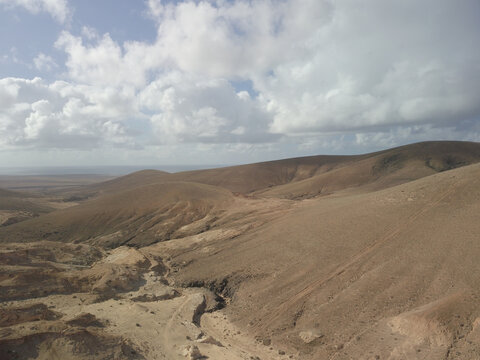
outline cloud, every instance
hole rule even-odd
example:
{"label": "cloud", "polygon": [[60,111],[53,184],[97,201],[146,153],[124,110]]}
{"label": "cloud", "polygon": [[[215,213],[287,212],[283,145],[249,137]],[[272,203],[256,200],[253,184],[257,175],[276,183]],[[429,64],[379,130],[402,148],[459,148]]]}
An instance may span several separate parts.
{"label": "cloud", "polygon": [[[95,29],[84,27],[79,34],[63,30],[54,46],[66,55],[66,73],[61,75],[62,80],[49,83],[39,80],[3,79],[0,88],[1,115],[0,130],[6,135],[1,141],[10,145],[35,144],[46,147],[51,146],[99,146],[103,143],[119,146],[123,140],[128,146],[158,144],[195,144],[231,147],[277,143],[286,149],[294,146],[311,152],[326,147],[361,149],[373,144],[378,147],[431,138],[479,139],[480,130],[480,49],[477,45],[480,29],[480,3],[475,0],[453,3],[449,0],[397,1],[370,0],[361,4],[354,0],[337,0],[177,1],[148,0],[149,17],[156,23],[157,35],[156,40],[117,42],[109,33],[99,34]],[[67,2],[18,0],[13,4],[46,11],[43,4],[64,4],[68,15]],[[46,71],[55,67],[47,55],[40,54],[35,60],[36,68]],[[238,89],[238,83],[247,84],[246,89]]]}
{"label": "cloud", "polygon": [[320,26],[329,20],[333,7],[328,1],[306,0],[299,6],[297,2],[267,0],[251,2],[247,1],[211,1],[166,3],[156,0],[149,0],[151,16],[158,21],[158,32],[157,47],[176,66],[183,71],[215,77],[247,77],[270,70],[274,66],[288,60],[302,55],[301,40],[305,39]]}
{"label": "cloud", "polygon": [[101,91],[90,86],[73,85],[65,82],[56,82],[49,84],[39,78],[31,80],[12,78],[0,79],[0,142],[4,147],[51,148],[92,148],[106,145],[124,147],[136,146],[125,122],[134,112],[131,99],[131,94],[105,89]]}
{"label": "cloud", "polygon": [[268,125],[270,121],[270,116],[258,106],[257,102],[250,97],[248,93],[244,92],[237,93],[233,87],[228,81],[223,79],[209,80],[202,80],[176,71],[153,81],[138,95],[140,107],[144,112],[152,114],[151,122],[158,140],[164,142],[237,143],[237,142],[254,143],[271,141],[278,137],[268,133]]}
{"label": "cloud", "polygon": [[[273,132],[286,133],[356,131],[388,126],[423,124],[453,123],[471,118],[480,114],[478,85],[480,52],[471,46],[474,35],[472,16],[468,16],[473,4],[455,9],[445,2],[396,2],[384,7],[379,1],[370,1],[367,7],[350,1],[340,1],[335,3],[331,21],[321,26],[309,38],[302,40],[308,56],[287,61],[273,68],[269,76],[257,77],[255,85],[263,97],[265,105],[275,116],[271,128]],[[452,24],[452,13],[465,20],[463,24]],[[422,15],[433,8],[427,26]]]}
{"label": "cloud", "polygon": [[86,39],[73,35],[69,32],[63,31],[54,45],[66,53],[68,57],[66,64],[69,78],[80,83],[107,86],[119,86],[127,84],[140,87],[145,85],[149,69],[158,67],[159,61],[150,45],[139,42],[127,42],[122,45],[114,41],[107,32],[101,37],[88,28],[83,28],[82,32]]}
{"label": "cloud", "polygon": [[259,94],[258,99],[260,106],[271,115],[270,132],[290,136],[308,133],[369,132],[390,127],[423,125],[451,127],[480,117],[480,49],[475,44],[480,27],[480,4],[474,1],[463,2],[461,6],[447,1],[399,1],[386,5],[382,0],[373,0],[361,5],[352,0],[332,1],[304,1],[300,3],[292,1],[210,1],[170,3],[150,0],[151,16],[158,20],[158,39],[153,49],[164,56],[158,57],[163,63],[186,73],[210,79],[249,79]]}
{"label": "cloud", "polygon": [[59,67],[58,66],[51,56],[46,55],[42,53],[39,53],[33,60],[35,68],[40,71],[50,71],[57,67]]}
{"label": "cloud", "polygon": [[6,8],[21,7],[34,14],[41,12],[46,12],[50,14],[54,19],[61,23],[65,23],[68,19],[71,14],[66,0],[0,0],[0,5],[4,5]]}

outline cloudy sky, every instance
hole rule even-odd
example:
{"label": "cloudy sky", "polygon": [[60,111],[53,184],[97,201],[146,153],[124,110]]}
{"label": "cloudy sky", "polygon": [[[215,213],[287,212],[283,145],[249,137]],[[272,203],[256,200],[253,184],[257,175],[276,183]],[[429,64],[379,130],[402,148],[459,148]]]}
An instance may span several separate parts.
{"label": "cloudy sky", "polygon": [[313,154],[341,154],[365,152],[423,140],[446,139],[480,141],[480,1],[476,0],[237,0],[170,1],[162,0],[0,0],[0,166],[191,164],[233,164]]}

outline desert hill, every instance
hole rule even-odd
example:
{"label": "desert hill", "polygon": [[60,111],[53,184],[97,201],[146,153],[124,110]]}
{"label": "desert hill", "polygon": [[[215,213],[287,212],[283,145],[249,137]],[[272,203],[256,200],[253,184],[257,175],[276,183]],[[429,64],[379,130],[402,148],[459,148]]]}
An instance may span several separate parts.
{"label": "desert hill", "polygon": [[160,182],[167,180],[167,177],[170,173],[158,170],[142,170],[123,176],[116,178],[103,182],[98,183],[88,186],[89,191],[93,193],[98,192],[101,194],[106,194],[124,191],[125,190],[130,190],[135,187],[154,184]]}
{"label": "desert hill", "polygon": [[480,162],[480,148],[477,143],[457,142],[425,142],[400,147],[376,153],[368,154],[353,161],[343,166],[338,166],[326,172],[314,175],[306,179],[259,191],[258,195],[273,197],[298,198],[304,198],[331,193],[346,189],[352,190],[356,192],[379,190],[411,181],[440,172],[475,163]]}
{"label": "desert hill", "polygon": [[[417,143],[370,154],[343,156],[328,156],[322,155],[288,159],[213,169],[189,171],[170,174],[166,172],[155,170],[146,170],[137,172],[105,182],[88,186],[84,191],[98,194],[120,192],[134,187],[168,181],[185,181],[206,184],[224,188],[235,193],[249,194],[255,192],[264,196],[275,196],[291,198],[308,197],[352,187],[369,185],[374,189],[384,188],[413,180],[439,172],[475,163],[480,161],[480,144],[469,142],[447,141]],[[298,184],[289,188],[294,183]]]}
{"label": "desert hill", "polygon": [[233,195],[226,190],[207,185],[183,182],[166,182],[152,185],[147,185],[138,187],[118,193],[105,195],[82,204],[8,227],[1,236],[3,240],[23,242],[44,239],[52,241],[81,242],[86,242],[99,245],[103,247],[115,247],[126,244],[135,245],[143,245],[170,239],[186,225],[197,222],[195,231],[202,231],[214,217],[216,212],[233,201]]}
{"label": "desert hill", "polygon": [[[172,262],[180,267],[174,277],[181,284],[224,284],[224,292],[232,302],[227,311],[244,328],[260,338],[279,345],[288,344],[299,351],[302,359],[340,359],[380,357],[394,359],[438,359],[442,358],[473,359],[480,356],[480,339],[477,326],[480,321],[480,269],[477,264],[480,253],[478,244],[480,204],[480,165],[477,164],[431,176],[381,191],[307,201],[294,211],[255,230],[224,243],[203,244],[211,250],[173,254]],[[168,248],[158,243],[149,252],[168,252]]]}
{"label": "desert hill", "polygon": [[[172,174],[171,180],[185,180],[209,184],[226,188],[234,192],[246,193],[273,188],[279,185],[287,185],[303,181],[311,190],[314,183],[315,191],[309,190],[308,195],[317,195],[322,187],[337,190],[349,187],[356,187],[375,182],[378,189],[417,179],[438,172],[478,162],[480,161],[480,143],[452,142],[446,142],[427,142],[408,145],[376,153],[352,156],[315,156],[281,160],[240,166]],[[300,195],[297,190],[293,197]]]}
{"label": "desert hill", "polygon": [[[86,186],[75,195],[70,195],[68,199],[80,199],[82,204],[10,227],[0,232],[0,241],[32,241],[39,240],[87,242],[113,247],[123,244],[142,246],[187,234],[181,228],[199,232],[227,221],[220,216],[238,200],[238,195],[244,194],[260,199],[272,198],[289,199],[301,199],[333,194],[343,190],[366,192],[382,189],[417,179],[449,169],[480,161],[480,144],[461,142],[428,142],[404,146],[376,153],[354,156],[314,156],[223,168],[176,173],[171,174],[163,171],[147,170],[137,172],[108,181]],[[5,196],[3,202],[11,197]]]}
{"label": "desert hill", "polygon": [[[113,354],[118,359],[308,359],[480,359],[480,248],[478,244],[480,204],[480,144],[460,142],[425,142],[358,156],[317,156],[173,174],[151,170],[139,172],[105,182],[87,185],[75,190],[80,202],[0,229],[0,359],[48,358],[107,359]],[[21,198],[7,190],[2,200]]]}

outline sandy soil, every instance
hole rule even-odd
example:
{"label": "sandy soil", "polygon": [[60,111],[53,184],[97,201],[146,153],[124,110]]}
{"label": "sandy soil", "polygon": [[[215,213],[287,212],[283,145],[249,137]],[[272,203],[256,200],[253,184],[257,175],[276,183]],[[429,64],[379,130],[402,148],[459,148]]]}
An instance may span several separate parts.
{"label": "sandy soil", "polygon": [[[310,359],[429,359],[480,359],[480,244],[480,163],[452,169],[479,160],[480,144],[426,143],[355,157],[314,157],[180,174],[145,171],[85,188],[76,195],[95,194],[76,205],[0,227],[0,359],[240,359],[245,360]],[[4,217],[13,216],[7,211],[27,211],[32,202],[48,200],[3,191]]]}
{"label": "sandy soil", "polygon": [[[134,272],[142,272],[141,281],[137,281],[133,291],[117,292],[112,297],[106,289],[93,285],[91,292],[75,292],[81,289],[59,288],[54,292],[71,292],[67,294],[53,294],[43,297],[19,299],[3,301],[0,310],[2,316],[0,324],[0,355],[2,359],[24,359],[28,358],[51,359],[125,358],[154,359],[226,359],[273,359],[282,358],[273,347],[263,345],[248,335],[244,334],[232,324],[222,310],[216,310],[215,295],[206,289],[192,289],[169,287],[167,279],[161,274],[165,271],[153,257],[148,258],[140,251],[123,247],[114,250],[104,258],[81,270],[77,276],[92,279],[90,271],[103,272],[116,266],[128,267]],[[122,283],[133,280],[122,276],[118,286],[128,290],[130,284]],[[98,343],[92,342],[97,337]]]}

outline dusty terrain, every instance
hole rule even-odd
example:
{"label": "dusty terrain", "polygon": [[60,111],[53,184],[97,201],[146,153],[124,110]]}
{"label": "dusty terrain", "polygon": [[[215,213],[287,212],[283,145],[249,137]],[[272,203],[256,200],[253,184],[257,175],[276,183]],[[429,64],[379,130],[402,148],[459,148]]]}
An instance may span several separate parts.
{"label": "dusty terrain", "polygon": [[[0,359],[395,359],[480,359],[480,242],[480,143],[429,142],[358,156],[317,156],[217,169],[172,174],[148,170],[103,182],[50,192],[16,192],[8,190],[0,192],[0,211],[30,212],[35,214],[4,223],[0,231]],[[65,200],[64,208],[52,206],[52,195],[58,204]]]}
{"label": "dusty terrain", "polygon": [[[54,210],[67,208],[78,204],[86,200],[96,192],[89,192],[84,189],[85,185],[94,184],[101,181],[106,181],[110,179],[110,176],[97,175],[72,175],[32,176],[20,176],[0,175],[0,226],[6,226],[45,214]],[[82,194],[78,193],[78,188],[82,188]]]}

